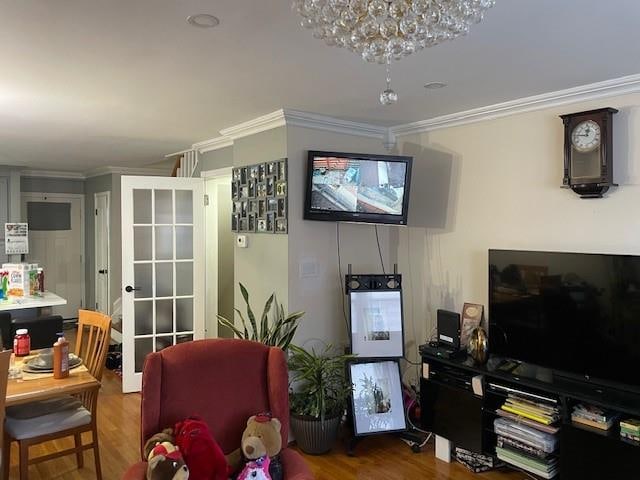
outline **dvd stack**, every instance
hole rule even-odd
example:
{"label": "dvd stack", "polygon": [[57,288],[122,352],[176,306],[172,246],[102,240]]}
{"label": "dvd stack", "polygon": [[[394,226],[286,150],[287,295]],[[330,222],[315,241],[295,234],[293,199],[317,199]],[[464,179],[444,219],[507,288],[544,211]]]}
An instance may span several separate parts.
{"label": "dvd stack", "polygon": [[600,430],[607,431],[612,428],[619,416],[616,412],[611,411],[590,405],[578,404],[574,406],[571,417],[573,423],[576,424],[589,426]]}
{"label": "dvd stack", "polygon": [[620,421],[620,434],[622,438],[636,442],[640,442],[640,420],[636,419],[627,419]]}
{"label": "dvd stack", "polygon": [[456,446],[455,450],[455,454],[457,461],[465,466],[474,473],[481,473],[493,470],[504,466],[503,462],[498,462],[494,457],[476,453]]}
{"label": "dvd stack", "polygon": [[556,426],[560,419],[560,413],[557,405],[540,401],[535,401],[516,394],[509,394],[507,400],[496,413],[501,417],[494,420],[494,429],[497,436],[496,454],[499,459],[516,467],[546,479],[554,478],[558,473],[558,461],[555,455],[558,443],[557,435],[560,429]]}

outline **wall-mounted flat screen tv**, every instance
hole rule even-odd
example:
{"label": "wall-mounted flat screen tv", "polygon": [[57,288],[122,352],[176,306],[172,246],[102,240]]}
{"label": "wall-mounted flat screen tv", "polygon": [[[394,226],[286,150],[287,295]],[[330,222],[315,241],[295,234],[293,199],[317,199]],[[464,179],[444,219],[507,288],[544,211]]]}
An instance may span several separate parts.
{"label": "wall-mounted flat screen tv", "polygon": [[640,256],[608,254],[565,253],[533,251],[489,250],[489,297],[490,347],[493,354],[550,368],[559,373],[575,374],[602,383],[606,381],[640,386]]}
{"label": "wall-mounted flat screen tv", "polygon": [[360,222],[406,225],[409,197],[412,157],[328,152],[308,151],[307,185],[304,218],[311,220]]}

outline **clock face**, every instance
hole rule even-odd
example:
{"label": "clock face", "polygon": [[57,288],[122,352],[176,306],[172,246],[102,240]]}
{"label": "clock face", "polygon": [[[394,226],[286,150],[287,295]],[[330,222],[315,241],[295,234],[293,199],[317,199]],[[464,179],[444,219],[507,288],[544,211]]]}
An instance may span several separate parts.
{"label": "clock face", "polygon": [[592,120],[588,120],[578,124],[572,131],[571,138],[574,148],[580,152],[589,152],[599,147],[601,143],[601,132],[599,124]]}

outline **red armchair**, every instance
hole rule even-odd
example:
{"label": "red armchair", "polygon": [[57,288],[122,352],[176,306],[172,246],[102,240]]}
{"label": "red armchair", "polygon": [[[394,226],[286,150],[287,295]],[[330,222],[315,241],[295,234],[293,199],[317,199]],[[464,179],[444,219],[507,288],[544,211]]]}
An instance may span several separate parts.
{"label": "red armchair", "polygon": [[[282,423],[282,460],[285,480],[313,480],[313,476],[302,457],[296,452],[287,447],[289,426],[288,374],[285,356],[282,350],[254,342],[232,339],[209,339],[180,344],[149,355],[146,360],[143,373],[141,416],[141,452],[146,440],[151,436],[187,417],[197,415],[206,421],[225,454],[229,453],[239,447],[243,431],[250,416],[263,411],[271,411]],[[122,480],[144,480],[147,462],[139,462],[128,469]]]}

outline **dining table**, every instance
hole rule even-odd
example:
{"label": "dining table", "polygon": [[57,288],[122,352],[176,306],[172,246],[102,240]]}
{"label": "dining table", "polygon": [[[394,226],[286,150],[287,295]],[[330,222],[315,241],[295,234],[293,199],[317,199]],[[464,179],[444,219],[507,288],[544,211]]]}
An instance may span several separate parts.
{"label": "dining table", "polygon": [[67,395],[80,394],[100,387],[100,383],[87,369],[83,364],[70,370],[69,377],[62,379],[55,379],[52,373],[30,373],[22,371],[22,366],[32,358],[40,353],[40,351],[32,351],[30,355],[25,357],[16,357],[12,354],[10,371],[18,372],[19,378],[9,378],[7,385],[6,400],[5,406],[12,406],[35,401],[46,400]]}

